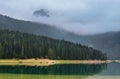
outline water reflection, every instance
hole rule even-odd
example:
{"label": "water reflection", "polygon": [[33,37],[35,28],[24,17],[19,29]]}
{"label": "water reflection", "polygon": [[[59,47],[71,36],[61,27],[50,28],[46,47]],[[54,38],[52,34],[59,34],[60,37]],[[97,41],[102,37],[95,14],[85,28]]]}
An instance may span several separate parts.
{"label": "water reflection", "polygon": [[108,64],[106,69],[105,69],[100,73],[97,75],[109,75],[114,76],[112,75],[117,76],[115,75],[120,76],[120,63],[114,62],[112,63],[110,63]]}
{"label": "water reflection", "polygon": [[107,68],[107,64],[95,64],[97,65],[93,64],[89,65],[91,64],[64,64],[62,65],[56,65],[44,67],[40,66],[36,67],[38,66],[0,66],[0,72],[1,74],[5,73],[12,74],[31,74],[35,75],[39,74],[44,75],[92,75],[100,73],[100,72],[106,68]]}

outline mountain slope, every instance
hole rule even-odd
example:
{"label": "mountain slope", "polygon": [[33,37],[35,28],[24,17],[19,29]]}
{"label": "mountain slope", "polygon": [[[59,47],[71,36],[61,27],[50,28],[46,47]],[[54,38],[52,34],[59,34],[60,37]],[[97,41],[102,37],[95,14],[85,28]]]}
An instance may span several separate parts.
{"label": "mountain slope", "polygon": [[95,59],[100,60],[106,60],[107,58],[106,54],[104,54],[100,51],[96,50],[92,48],[89,48],[85,46],[82,46],[82,45],[69,42],[62,40],[57,40],[46,37],[40,36],[35,35],[31,34],[24,33],[12,31],[6,30],[0,30],[0,58],[4,58],[6,59],[11,58],[9,59],[14,58],[43,58],[56,59],[73,60],[97,60]]}
{"label": "mountain slope", "polygon": [[32,22],[19,20],[14,19],[7,16],[0,15],[0,28],[3,29],[8,29],[18,31],[30,33],[39,35],[43,35],[49,37],[57,39],[66,39],[64,40],[75,42],[79,40],[77,38],[75,41],[76,36],[77,37],[79,36],[69,32],[67,32],[63,30],[56,28],[53,26],[52,26],[45,24]]}
{"label": "mountain slope", "polygon": [[18,20],[11,18],[7,16],[0,15],[0,28],[4,29],[8,29],[18,31],[25,32],[33,34],[46,36],[49,37],[56,39],[64,39],[64,40],[73,42],[78,43],[89,46],[91,46],[108,54],[108,58],[111,59],[120,59],[120,40],[119,42],[120,36],[120,32],[115,32],[100,34],[94,35],[82,36],[84,35],[79,35],[69,32],[62,30],[59,29],[49,25],[38,23],[31,22],[27,21]]}
{"label": "mountain slope", "polygon": [[61,32],[60,31],[60,30],[57,29],[51,26],[51,27],[45,24],[41,24],[40,22],[40,24],[27,21],[18,20],[5,16],[0,15],[0,28],[9,29],[13,30],[17,30],[30,33],[37,34],[46,35],[52,37],[57,37],[57,33]]}
{"label": "mountain slope", "polygon": [[106,52],[107,53],[109,58],[112,59],[120,59],[120,32],[109,32],[107,33],[95,35],[89,36],[84,37],[86,38],[86,45],[90,45],[89,44],[93,46],[93,47],[103,51],[104,52]]}

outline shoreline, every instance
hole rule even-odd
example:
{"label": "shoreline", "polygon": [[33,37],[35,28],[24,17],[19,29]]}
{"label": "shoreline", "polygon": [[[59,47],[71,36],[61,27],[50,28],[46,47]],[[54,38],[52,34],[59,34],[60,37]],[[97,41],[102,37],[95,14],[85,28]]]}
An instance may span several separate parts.
{"label": "shoreline", "polygon": [[113,61],[111,60],[103,60],[105,61],[99,60],[57,60],[43,59],[21,59],[17,60],[15,59],[0,59],[0,65],[21,65],[34,66],[46,66],[58,64],[99,64],[110,63]]}

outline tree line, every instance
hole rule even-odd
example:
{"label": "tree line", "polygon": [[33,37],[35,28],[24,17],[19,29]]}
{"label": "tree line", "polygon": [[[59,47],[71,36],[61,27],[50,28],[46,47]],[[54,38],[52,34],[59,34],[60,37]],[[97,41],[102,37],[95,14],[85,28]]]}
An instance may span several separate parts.
{"label": "tree line", "polygon": [[44,58],[55,59],[72,60],[101,60],[105,60],[107,59],[107,55],[98,50],[93,49],[86,46],[82,46],[81,44],[73,43],[64,40],[60,40],[52,39],[51,38],[38,35],[31,34],[19,32],[17,31],[4,30],[0,30],[0,58],[3,59],[9,59],[14,58],[19,59],[36,58]]}

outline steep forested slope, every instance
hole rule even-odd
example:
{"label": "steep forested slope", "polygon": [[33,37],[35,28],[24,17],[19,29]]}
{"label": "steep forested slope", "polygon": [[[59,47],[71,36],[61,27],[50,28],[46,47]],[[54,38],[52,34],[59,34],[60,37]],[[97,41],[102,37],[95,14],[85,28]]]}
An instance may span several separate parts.
{"label": "steep forested slope", "polygon": [[7,30],[0,30],[0,58],[41,58],[58,59],[66,59],[64,60],[70,59],[83,60],[90,59],[94,60],[95,59],[99,59],[103,60],[107,59],[107,57],[105,53],[104,55],[101,51],[95,50],[95,49],[80,45],[81,44],[76,44],[62,40],[57,40],[42,36],[39,36],[31,34],[24,33],[11,31]]}

